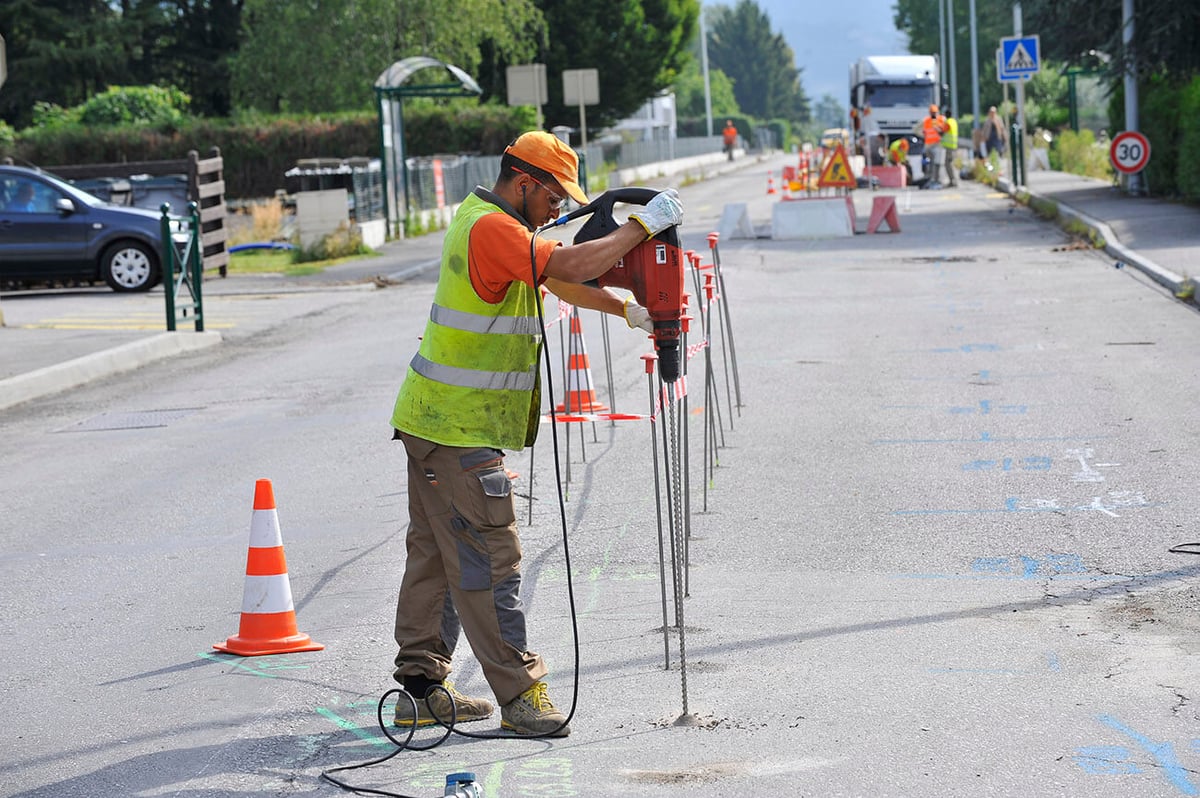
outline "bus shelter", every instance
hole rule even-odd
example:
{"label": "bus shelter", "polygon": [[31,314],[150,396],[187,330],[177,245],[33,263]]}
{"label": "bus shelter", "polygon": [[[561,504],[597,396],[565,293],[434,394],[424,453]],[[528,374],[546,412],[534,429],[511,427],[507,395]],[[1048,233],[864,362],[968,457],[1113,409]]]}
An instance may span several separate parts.
{"label": "bus shelter", "polygon": [[[403,136],[403,102],[406,97],[448,97],[481,95],[482,91],[476,82],[459,67],[425,56],[414,56],[397,61],[381,74],[374,83],[379,120],[385,190],[384,197],[389,230],[392,236],[399,236],[409,209],[409,180]],[[408,83],[418,71],[440,69],[447,76],[444,83]]]}

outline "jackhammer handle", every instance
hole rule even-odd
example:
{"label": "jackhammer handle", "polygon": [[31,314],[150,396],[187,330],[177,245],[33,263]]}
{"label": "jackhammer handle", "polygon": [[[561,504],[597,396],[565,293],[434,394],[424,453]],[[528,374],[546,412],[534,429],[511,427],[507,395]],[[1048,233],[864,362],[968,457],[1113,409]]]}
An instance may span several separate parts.
{"label": "jackhammer handle", "polygon": [[620,202],[645,206],[659,191],[655,189],[640,187],[624,187],[608,190],[589,203],[555,220],[554,225],[560,226],[584,215],[593,214],[603,211],[606,218],[612,219],[612,213],[615,203]]}

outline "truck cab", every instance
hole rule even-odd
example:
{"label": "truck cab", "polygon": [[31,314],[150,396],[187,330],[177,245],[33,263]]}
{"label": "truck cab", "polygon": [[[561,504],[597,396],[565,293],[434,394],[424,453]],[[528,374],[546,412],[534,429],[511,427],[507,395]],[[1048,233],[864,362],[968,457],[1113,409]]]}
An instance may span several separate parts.
{"label": "truck cab", "polygon": [[930,55],[896,55],[892,56],[870,56],[861,58],[850,65],[850,107],[860,121],[860,133],[884,138],[884,147],[899,137],[912,133],[928,112],[929,105],[939,102],[939,71],[937,57]]}

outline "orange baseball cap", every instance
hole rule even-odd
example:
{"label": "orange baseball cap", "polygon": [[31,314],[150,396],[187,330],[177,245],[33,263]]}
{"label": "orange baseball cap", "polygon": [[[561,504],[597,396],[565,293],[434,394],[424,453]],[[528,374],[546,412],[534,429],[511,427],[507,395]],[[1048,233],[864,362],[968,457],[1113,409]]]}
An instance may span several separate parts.
{"label": "orange baseball cap", "polygon": [[581,205],[588,204],[588,198],[577,182],[578,176],[578,156],[570,147],[552,134],[542,131],[531,131],[523,134],[506,148],[505,152],[543,170],[553,176],[570,197]]}

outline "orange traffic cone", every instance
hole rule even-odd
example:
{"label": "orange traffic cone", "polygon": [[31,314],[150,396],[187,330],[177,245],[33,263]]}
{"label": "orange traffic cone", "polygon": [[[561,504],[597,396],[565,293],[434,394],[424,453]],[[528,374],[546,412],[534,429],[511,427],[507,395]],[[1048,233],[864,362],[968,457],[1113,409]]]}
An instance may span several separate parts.
{"label": "orange traffic cone", "polygon": [[767,193],[768,195],[775,194],[776,191],[772,175],[772,171],[768,170],[768,176]]}
{"label": "orange traffic cone", "polygon": [[790,181],[786,179],[781,181],[782,194],[781,197],[781,201],[788,201],[792,200]]}
{"label": "orange traffic cone", "polygon": [[298,631],[271,481],[261,478],[256,484],[239,633],[214,646],[217,650],[244,656],[251,656],[320,650],[325,647],[311,640],[309,636]]}
{"label": "orange traffic cone", "polygon": [[566,399],[564,403],[557,405],[556,410],[560,412],[577,412],[590,413],[605,412],[610,408],[596,400],[589,359],[584,341],[578,309],[572,311],[570,323],[569,351],[566,393]]}

